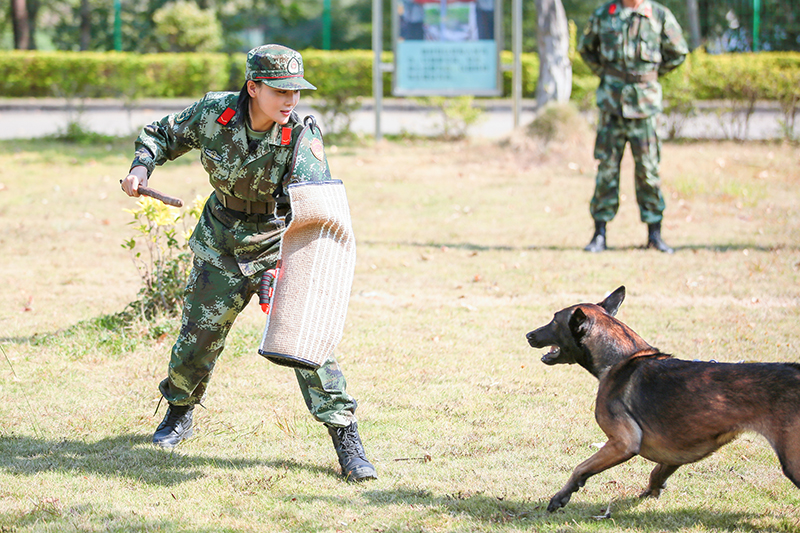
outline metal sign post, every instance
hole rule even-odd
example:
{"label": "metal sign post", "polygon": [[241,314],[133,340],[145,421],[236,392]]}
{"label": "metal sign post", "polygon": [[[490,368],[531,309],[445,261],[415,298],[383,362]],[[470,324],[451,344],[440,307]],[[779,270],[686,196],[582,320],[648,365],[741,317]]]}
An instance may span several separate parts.
{"label": "metal sign post", "polygon": [[512,35],[513,65],[512,88],[513,113],[514,117],[513,125],[515,129],[519,127],[521,122],[522,92],[522,67],[521,63],[522,41],[522,0],[512,0],[512,16],[513,24]]}
{"label": "metal sign post", "polygon": [[373,0],[372,13],[373,11],[372,24],[373,71],[373,95],[375,110],[375,140],[380,141],[382,137],[381,126],[381,119],[383,87],[381,58],[383,45],[382,0]]}

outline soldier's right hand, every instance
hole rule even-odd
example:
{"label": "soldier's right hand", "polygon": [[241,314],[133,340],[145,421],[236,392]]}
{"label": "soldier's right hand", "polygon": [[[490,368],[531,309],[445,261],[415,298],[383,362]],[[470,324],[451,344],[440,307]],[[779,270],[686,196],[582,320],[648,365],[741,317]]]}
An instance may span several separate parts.
{"label": "soldier's right hand", "polygon": [[121,188],[128,196],[135,197],[139,197],[140,195],[138,191],[139,186],[147,186],[148,182],[147,169],[145,166],[137,166],[132,168],[126,178],[121,181]]}

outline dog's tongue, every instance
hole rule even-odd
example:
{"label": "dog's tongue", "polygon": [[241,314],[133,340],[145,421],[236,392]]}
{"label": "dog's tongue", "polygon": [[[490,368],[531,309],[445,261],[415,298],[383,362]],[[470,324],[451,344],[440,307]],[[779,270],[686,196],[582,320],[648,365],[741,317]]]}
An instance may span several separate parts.
{"label": "dog's tongue", "polygon": [[548,363],[556,358],[560,353],[560,349],[556,346],[551,346],[548,352],[543,355],[541,359],[543,363]]}

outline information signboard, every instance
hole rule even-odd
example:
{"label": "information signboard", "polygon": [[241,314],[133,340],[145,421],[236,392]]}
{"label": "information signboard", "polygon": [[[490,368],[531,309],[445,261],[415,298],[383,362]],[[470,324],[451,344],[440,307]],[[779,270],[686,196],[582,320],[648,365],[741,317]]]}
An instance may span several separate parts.
{"label": "information signboard", "polygon": [[500,3],[493,0],[393,0],[394,61],[393,95],[400,96],[467,95],[484,96],[496,96],[502,94],[502,83],[500,63],[500,52],[502,48]]}

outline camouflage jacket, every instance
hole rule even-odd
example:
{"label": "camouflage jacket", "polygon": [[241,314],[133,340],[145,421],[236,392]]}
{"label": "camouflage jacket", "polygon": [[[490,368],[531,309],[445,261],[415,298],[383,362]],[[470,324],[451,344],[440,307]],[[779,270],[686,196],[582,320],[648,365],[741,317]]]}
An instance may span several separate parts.
{"label": "camouflage jacket", "polygon": [[[299,151],[297,165],[292,176],[284,182],[284,178],[292,165],[293,154],[304,126],[294,112],[286,126],[276,123],[254,150],[249,151],[246,127],[243,120],[235,120],[236,106],[239,94],[232,92],[212,92],[182,111],[145,126],[135,143],[136,151],[131,167],[142,165],[147,168],[149,177],[155,167],[195,149],[200,150],[200,159],[213,187],[228,195],[245,200],[263,202],[272,201],[282,193],[289,182],[311,179],[330,179],[330,172],[321,142],[321,133],[316,137],[304,134],[302,144],[312,144],[314,149]],[[234,217],[221,204],[215,194],[210,195],[189,244],[196,256],[222,269],[251,275],[272,266],[277,258],[285,223],[284,218],[276,218],[268,222],[247,222]],[[311,150],[316,157],[310,157]]]}
{"label": "camouflage jacket", "polygon": [[679,24],[669,9],[651,0],[644,0],[636,9],[624,8],[621,0],[613,0],[595,10],[578,44],[578,50],[585,63],[601,80],[597,92],[597,105],[602,110],[628,118],[645,118],[660,112],[662,108],[662,89],[656,78],[680,66],[689,52]]}

